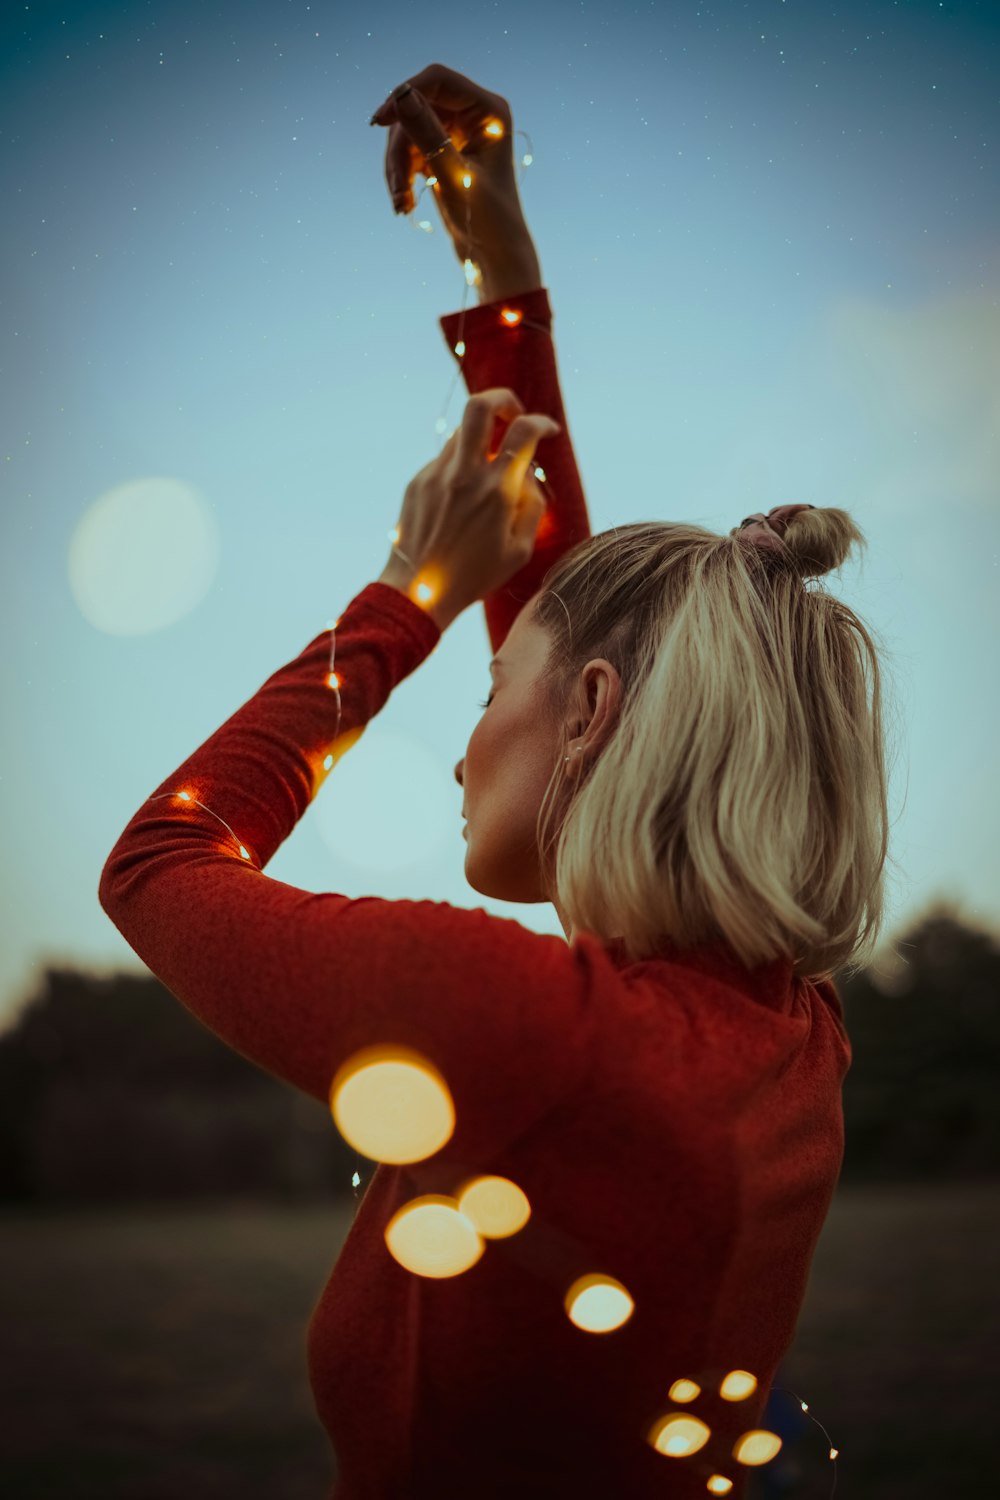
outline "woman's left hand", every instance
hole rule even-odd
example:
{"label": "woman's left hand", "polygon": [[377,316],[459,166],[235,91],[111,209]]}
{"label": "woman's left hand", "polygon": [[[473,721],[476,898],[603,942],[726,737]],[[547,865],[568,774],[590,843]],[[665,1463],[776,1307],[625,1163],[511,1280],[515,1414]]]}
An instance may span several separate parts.
{"label": "woman's left hand", "polygon": [[[437,457],[416,474],[405,491],[397,546],[409,561],[409,565],[394,551],[382,579],[403,590],[438,621],[442,629],[466,608],[496,591],[530,560],[546,502],[533,475],[536,445],[562,431],[557,421],[542,414],[528,414],[513,390],[493,387],[469,397],[462,421]],[[505,418],[511,419],[501,441],[493,441],[494,426]]]}

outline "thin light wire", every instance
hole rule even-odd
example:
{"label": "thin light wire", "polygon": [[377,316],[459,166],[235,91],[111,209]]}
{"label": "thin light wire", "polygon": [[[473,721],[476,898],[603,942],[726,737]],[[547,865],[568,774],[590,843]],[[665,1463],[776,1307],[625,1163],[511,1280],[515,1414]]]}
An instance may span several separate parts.
{"label": "thin light wire", "polygon": [[[251,860],[251,856],[228,823],[204,803],[187,791],[180,791],[150,797],[147,801],[170,799],[180,800],[201,808],[219,821],[238,846],[242,859]],[[339,734],[342,712],[341,698],[338,679],[335,671],[336,631],[340,619],[327,623],[331,634],[328,684],[337,696],[337,722],[334,734],[334,742]],[[458,357],[459,362],[444,408],[446,412],[463,366],[465,350],[462,337],[468,292],[470,283],[466,276],[459,328],[459,343],[462,347],[462,353]],[[837,1451],[831,1441],[827,1430],[810,1412],[808,1406],[796,1393],[784,1388],[772,1387],[772,1391],[780,1390],[792,1395],[798,1400],[801,1407],[822,1430],[827,1440],[832,1456]],[[352,1185],[355,1202],[359,1202],[360,1158],[356,1152],[357,1169],[352,1178]],[[466,234],[471,247],[471,199],[467,194],[466,203]],[[444,443],[443,434],[447,424],[443,413],[436,424],[442,447]],[[523,319],[522,323],[546,333],[550,331],[532,320]],[[831,1491],[831,1500],[836,1490],[837,1472],[834,1460],[833,1487]],[[428,178],[420,191],[417,202],[432,181]],[[333,757],[327,756],[328,762]],[[544,483],[544,472],[541,477]]]}
{"label": "thin light wire", "polygon": [[[439,449],[444,446],[447,427],[447,413],[456,387],[463,371],[465,348],[463,334],[467,299],[471,283],[466,275],[461,309],[457,342],[463,351],[457,356],[458,362],[441,414],[435,424],[439,440]],[[419,190],[412,212],[414,216],[424,193],[438,181],[435,173],[431,178],[426,178]],[[466,240],[471,248],[471,193],[466,192]],[[526,131],[515,131],[515,137],[522,134],[527,142],[527,154],[529,162],[535,158],[530,138]],[[541,324],[531,319],[522,319],[518,326],[531,326],[544,333],[550,332]],[[520,161],[515,157],[515,172],[520,187],[524,175]],[[419,222],[414,222],[414,228],[433,233],[433,225],[425,221],[426,228]]]}

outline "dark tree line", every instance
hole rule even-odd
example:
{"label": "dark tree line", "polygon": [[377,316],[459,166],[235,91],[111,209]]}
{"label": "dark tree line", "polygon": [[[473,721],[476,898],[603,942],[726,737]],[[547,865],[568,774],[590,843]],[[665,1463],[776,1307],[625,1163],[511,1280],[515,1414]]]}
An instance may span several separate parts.
{"label": "dark tree line", "polygon": [[964,1180],[1000,1176],[1000,942],[994,932],[957,915],[953,907],[939,902],[870,967],[849,980],[836,978],[855,1059],[843,1086],[846,1144],[842,1180]]}
{"label": "dark tree line", "polygon": [[[224,1046],[152,976],[97,978],[68,968],[48,968],[39,992],[0,1041],[0,1199],[16,1202],[55,1202],[223,1195],[269,1196],[297,1200],[352,1195],[351,1175],[359,1169],[362,1189],[374,1168],[343,1142],[326,1107],[272,1078]],[[872,966],[849,979],[835,974],[855,1058],[844,1085],[846,1148],[842,1181],[991,1178],[1000,1171],[1000,943],[947,906],[936,906],[901,937],[888,944]]]}
{"label": "dark tree line", "polygon": [[374,1165],[356,1157],[340,1136],[326,1107],[269,1076],[222,1044],[153,976],[98,978],[72,970],[49,968],[40,994],[26,1007],[16,1028],[0,1038],[0,1199],[54,1201],[196,1197],[203,1195],[275,1196],[298,1200],[352,1193],[351,1176],[357,1166],[366,1184]]}

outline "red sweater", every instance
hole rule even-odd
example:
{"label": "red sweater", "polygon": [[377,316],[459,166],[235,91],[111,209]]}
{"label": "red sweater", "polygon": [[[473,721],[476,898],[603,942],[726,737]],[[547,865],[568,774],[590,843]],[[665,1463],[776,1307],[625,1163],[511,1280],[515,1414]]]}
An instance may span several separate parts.
{"label": "red sweater", "polygon": [[[99,885],[100,904],[140,958],[202,1023],[247,1059],[326,1104],[336,1069],[361,1048],[390,1041],[430,1057],[449,1085],[457,1119],[448,1143],[422,1163],[377,1167],[308,1329],[308,1363],[317,1409],[339,1459],[335,1500],[535,1500],[595,1496],[616,1500],[704,1499],[713,1472],[733,1479],[732,1497],[742,1496],[748,1471],[731,1457],[734,1441],[760,1423],[776,1368],[793,1339],[813,1254],[839,1175],[843,1151],[841,1085],[852,1055],[834,982],[794,978],[790,959],[749,972],[717,950],[665,948],[654,960],[628,965],[619,949],[581,932],[571,945],[475,907],[302,891],[261,873],[315,796],[338,719],[329,683],[330,633],[327,629],[280,669],[143,803],[111,851]],[[559,389],[547,292],[542,289],[464,312],[467,389],[511,386],[529,411],[552,414],[564,431],[539,445],[550,501],[534,559],[485,605],[493,651],[553,560],[590,531]],[[487,1241],[481,1258],[466,1272],[439,1280],[410,1273],[391,1255],[382,1232],[397,1208],[425,1193],[449,1194],[479,1172],[511,1178],[527,1196],[532,1217],[516,1235]],[[390,694],[439,645],[438,627],[399,591],[374,582],[348,604],[335,631],[343,733],[371,722]],[[585,1332],[568,1318],[563,1297],[574,1281],[593,1271],[616,1277],[634,1300],[632,1317],[611,1333]],[[681,1459],[655,1451],[646,1435],[658,1419],[678,1409],[703,1419],[714,1435],[699,1452]],[[724,1374],[737,1368],[757,1377],[754,1396],[733,1404],[716,1395]],[[687,1406],[669,1396],[678,1377],[697,1381],[703,1393]],[[439,319],[449,351],[459,342],[459,313]],[[515,329],[499,317],[503,306],[525,314]]]}

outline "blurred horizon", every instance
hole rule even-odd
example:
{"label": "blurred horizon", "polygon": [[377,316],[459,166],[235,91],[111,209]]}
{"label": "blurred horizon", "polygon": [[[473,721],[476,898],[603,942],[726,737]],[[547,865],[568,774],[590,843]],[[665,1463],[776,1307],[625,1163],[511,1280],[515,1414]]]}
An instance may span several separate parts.
{"label": "blurred horizon", "polygon": [[[7,838],[0,951],[0,1032],[15,1019],[46,969],[62,963],[93,973],[147,973],[98,906],[96,885],[114,842],[147,795],[381,572],[406,485],[460,421],[467,396],[437,319],[476,304],[426,191],[410,218],[394,218],[382,173],[386,134],[366,122],[390,89],[437,59],[509,99],[513,110],[519,187],[551,305],[563,399],[595,533],[642,518],[683,519],[724,534],[750,512],[797,501],[848,509],[869,547],[822,583],[882,639],[891,826],[885,944],[940,901],[990,933],[1000,933],[1000,839],[988,747],[1000,727],[991,663],[1000,594],[1000,224],[993,78],[1000,17],[975,1],[794,6],[773,0],[737,12],[693,3],[531,9],[514,2],[482,18],[448,2],[423,19],[419,42],[398,0],[365,15],[314,4],[121,4],[21,8],[0,20],[4,286],[0,620],[7,641],[0,807]],[[481,608],[467,610],[420,669],[399,686],[266,871],[300,888],[475,906],[560,935],[556,910],[494,901],[468,886],[455,775],[488,685],[486,631]]]}

